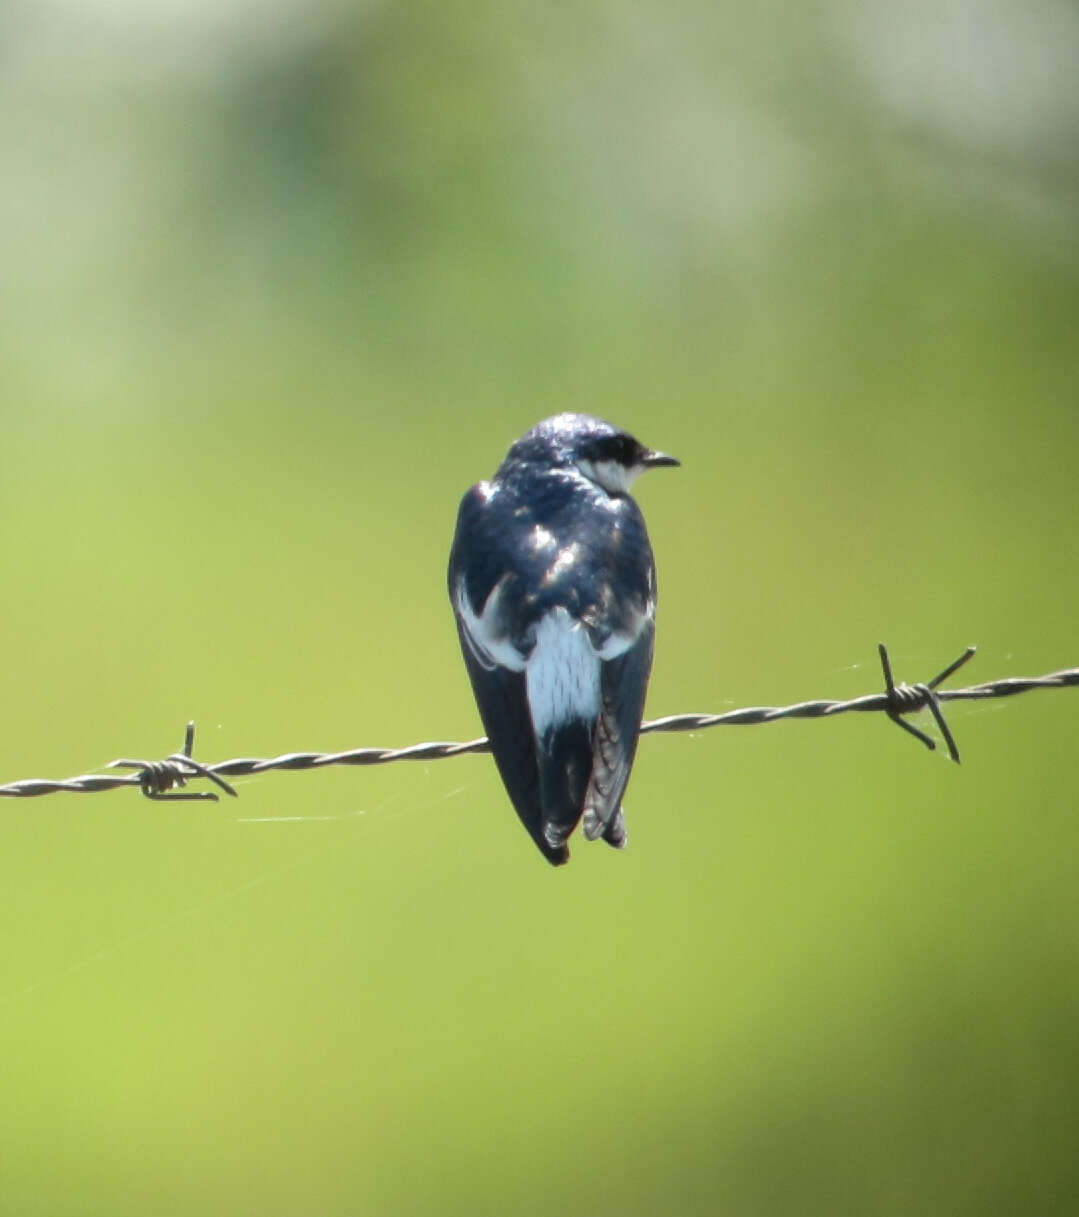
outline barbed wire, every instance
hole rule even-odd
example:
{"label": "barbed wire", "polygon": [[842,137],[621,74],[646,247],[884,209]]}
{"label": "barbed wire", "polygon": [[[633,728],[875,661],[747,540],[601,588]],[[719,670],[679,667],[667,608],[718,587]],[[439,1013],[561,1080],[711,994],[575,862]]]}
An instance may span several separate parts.
{"label": "barbed wire", "polygon": [[[218,800],[214,791],[180,791],[191,779],[206,778],[232,797],[238,793],[225,778],[258,774],[274,770],[311,770],[337,765],[361,766],[406,761],[430,761],[491,751],[486,737],[464,742],[427,742],[396,749],[363,747],[341,752],[294,752],[271,758],[236,758],[208,765],[193,760],[195,723],[187,724],[183,750],[157,761],[123,758],[110,762],[106,768],[128,768],[136,771],[128,774],[86,774],[63,780],[27,779],[0,786],[0,797],[36,797],[60,792],[95,793],[126,787],[137,787],[148,799]],[[878,645],[885,690],[846,700],[813,700],[780,707],[745,707],[720,714],[686,713],[643,722],[640,733],[691,732],[719,726],[746,726],[795,719],[827,718],[850,712],[881,712],[932,750],[937,746],[933,738],[903,717],[921,710],[931,711],[953,762],[960,762],[959,749],[942,711],[943,702],[1000,698],[1034,690],[1079,686],[1079,666],[1036,677],[1004,678],[960,689],[938,689],[974,656],[976,648],[971,646],[932,680],[911,685],[895,682],[887,647]]]}

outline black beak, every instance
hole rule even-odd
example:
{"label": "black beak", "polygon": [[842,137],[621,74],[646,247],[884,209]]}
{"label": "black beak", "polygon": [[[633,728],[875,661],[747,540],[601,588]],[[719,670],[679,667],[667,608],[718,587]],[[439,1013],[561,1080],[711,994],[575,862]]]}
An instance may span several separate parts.
{"label": "black beak", "polygon": [[640,463],[647,469],[662,467],[677,467],[681,465],[681,461],[677,458],[671,455],[661,452],[648,450],[641,459]]}

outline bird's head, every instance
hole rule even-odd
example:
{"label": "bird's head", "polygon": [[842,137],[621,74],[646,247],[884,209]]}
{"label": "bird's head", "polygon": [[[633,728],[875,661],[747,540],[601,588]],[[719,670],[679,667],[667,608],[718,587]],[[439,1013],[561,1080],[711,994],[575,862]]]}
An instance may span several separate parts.
{"label": "bird's head", "polygon": [[511,448],[508,459],[536,460],[574,469],[590,481],[610,494],[627,494],[637,477],[648,469],[667,466],[678,466],[681,462],[673,456],[647,448],[632,435],[599,418],[578,413],[564,413],[545,420],[536,426]]}

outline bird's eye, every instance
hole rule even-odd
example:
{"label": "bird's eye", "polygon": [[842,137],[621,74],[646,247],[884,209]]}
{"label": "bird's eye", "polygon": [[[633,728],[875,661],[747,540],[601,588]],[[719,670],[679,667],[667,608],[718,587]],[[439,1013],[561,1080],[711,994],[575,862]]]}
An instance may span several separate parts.
{"label": "bird's eye", "polygon": [[632,438],[624,434],[597,437],[589,446],[587,452],[587,459],[595,463],[608,462],[615,462],[626,467],[633,466],[636,458],[636,446]]}

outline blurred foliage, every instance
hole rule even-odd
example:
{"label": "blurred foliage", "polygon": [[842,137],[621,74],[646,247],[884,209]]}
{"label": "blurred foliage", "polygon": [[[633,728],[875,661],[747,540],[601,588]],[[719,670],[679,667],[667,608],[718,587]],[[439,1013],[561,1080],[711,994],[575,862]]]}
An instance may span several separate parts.
{"label": "blurred foliage", "polygon": [[[458,496],[535,420],[566,407],[608,416],[685,462],[640,487],[660,565],[662,604],[652,714],[872,691],[876,640],[889,641],[901,679],[924,680],[973,640],[982,646],[970,679],[1038,673],[1076,662],[1079,255],[1079,18],[1065,5],[820,3],[804,6],[573,4],[116,3],[21,0],[0,11],[0,253],[0,560],[7,575],[3,779],[80,772],[117,755],[165,755],[195,716],[200,758],[472,736],[478,729],[442,583]],[[549,872],[519,829],[488,759],[250,779],[238,803],[151,805],[124,795],[2,803],[0,1010],[6,1065],[0,1108],[0,1212],[15,1214],[235,1213],[1058,1214],[1076,1191],[1077,864],[1075,694],[1055,693],[951,710],[965,765],[940,764],[883,722],[840,720],[645,740],[627,802],[632,847],[622,855],[578,842],[570,867]]]}

